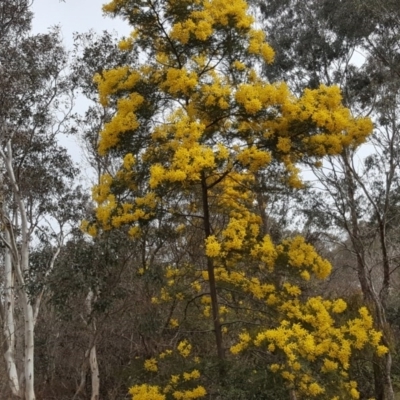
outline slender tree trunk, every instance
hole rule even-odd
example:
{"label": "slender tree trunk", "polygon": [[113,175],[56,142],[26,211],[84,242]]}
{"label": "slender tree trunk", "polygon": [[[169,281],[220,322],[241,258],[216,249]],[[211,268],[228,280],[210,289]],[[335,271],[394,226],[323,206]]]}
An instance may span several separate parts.
{"label": "slender tree trunk", "polygon": [[[25,275],[29,270],[29,244],[30,234],[28,220],[25,207],[14,172],[13,161],[13,153],[10,139],[6,145],[7,153],[0,149],[0,154],[5,164],[6,173],[9,179],[14,201],[20,220],[20,234],[21,240],[19,244],[16,243],[16,236],[10,223],[9,227],[10,231],[10,244],[13,251],[13,258],[12,260],[13,270],[16,276],[19,287],[19,292],[20,300],[23,312],[24,324],[24,351],[23,370],[25,394],[25,400],[35,400],[34,383],[34,312],[32,302],[27,291],[25,279]],[[14,225],[19,226],[16,220]]]}
{"label": "slender tree trunk", "polygon": [[[24,338],[25,342],[24,355],[25,391],[25,400],[35,400],[34,381],[34,329],[35,315],[33,306],[25,285],[21,289],[22,305],[24,316]],[[23,280],[23,275],[29,272],[29,230],[27,217],[24,204],[17,185],[15,181],[15,194],[18,202],[21,221],[21,234],[22,238],[21,245],[21,263],[15,262],[15,268],[20,268],[22,278]],[[22,279],[21,281],[21,286],[25,283]]]}
{"label": "slender tree trunk", "polygon": [[[216,284],[215,277],[214,264],[212,258],[207,257],[207,267],[209,283],[214,328],[216,340],[217,354],[222,361],[225,357],[222,341],[222,335],[220,319],[219,312],[219,308]],[[207,239],[211,234],[211,228],[209,211],[208,196],[208,190],[206,180],[204,173],[202,173],[202,181],[201,179],[202,191],[203,214],[204,222],[205,238]]]}
{"label": "slender tree trunk", "polygon": [[97,352],[95,342],[95,337],[92,337],[89,346],[89,350],[86,350],[84,359],[81,366],[81,378],[80,383],[72,399],[74,400],[84,391],[86,383],[86,375],[88,367],[90,365],[91,375],[91,383],[92,389],[91,396],[91,400],[100,400],[100,379],[98,363],[97,358]]}
{"label": "slender tree trunk", "polygon": [[100,382],[99,370],[98,366],[96,350],[96,346],[94,345],[93,345],[90,351],[89,360],[91,372],[92,392],[91,396],[91,400],[99,400]]}
{"label": "slender tree trunk", "polygon": [[295,390],[291,389],[289,392],[289,396],[290,400],[297,400],[297,398]]}
{"label": "slender tree trunk", "polygon": [[[4,264],[4,276],[5,280],[4,303],[4,312],[3,329],[5,340],[5,350],[4,355],[9,383],[12,394],[17,397],[21,397],[20,385],[15,359],[15,329],[14,308],[15,304],[14,293],[14,281],[12,267],[12,261],[10,251],[5,245]],[[7,242],[10,243],[10,236],[6,228],[4,235]]]}
{"label": "slender tree trunk", "polygon": [[81,369],[80,374],[81,377],[79,385],[75,392],[74,397],[73,395],[72,400],[74,400],[78,397],[80,393],[82,393],[85,387],[86,383],[86,374],[88,365],[87,360],[89,354],[85,353],[84,359],[81,365]]}
{"label": "slender tree trunk", "polygon": [[15,315],[14,317],[15,305],[15,297],[14,278],[12,258],[12,254],[9,247],[11,244],[11,237],[9,229],[13,229],[9,225],[9,220],[6,207],[4,186],[3,178],[4,170],[2,167],[0,179],[0,183],[1,211],[2,215],[1,220],[4,227],[4,277],[4,297],[3,318],[4,348],[4,355],[6,366],[7,376],[9,381],[9,385],[12,395],[22,399],[21,387],[15,358],[16,336]]}
{"label": "slender tree trunk", "polygon": [[261,230],[262,237],[268,234],[269,233],[268,218],[266,211],[267,203],[264,193],[265,193],[262,189],[262,179],[260,175],[261,174],[256,174],[256,181],[258,188],[256,195],[258,210],[260,216],[262,221]]}
{"label": "slender tree trunk", "polygon": [[92,389],[91,400],[99,400],[100,382],[99,368],[98,365],[96,347],[96,322],[94,318],[92,318],[93,304],[93,300],[95,297],[94,291],[91,289],[88,294],[86,298],[86,305],[87,317],[93,321],[90,325],[92,328],[92,337],[91,342],[89,348],[89,363],[91,374],[91,379]]}
{"label": "slender tree trunk", "polygon": [[25,400],[35,400],[34,381],[34,317],[33,308],[30,302],[29,296],[24,292],[23,295],[22,303],[24,315],[24,339],[25,343],[24,354],[24,365],[25,387]]}

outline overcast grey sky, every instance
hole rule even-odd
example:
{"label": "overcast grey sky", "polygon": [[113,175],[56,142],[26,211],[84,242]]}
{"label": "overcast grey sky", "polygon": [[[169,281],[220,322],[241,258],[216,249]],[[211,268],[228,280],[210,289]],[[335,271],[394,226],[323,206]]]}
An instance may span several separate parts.
{"label": "overcast grey sky", "polygon": [[104,0],[66,0],[63,3],[58,0],[35,0],[32,9],[34,13],[33,29],[34,33],[46,32],[49,27],[60,24],[66,46],[69,47],[72,45],[72,36],[74,32],[86,32],[92,29],[98,32],[105,30],[115,31],[121,36],[129,34],[130,30],[126,22],[119,19],[114,19],[102,16],[102,5],[107,2]]}
{"label": "overcast grey sky", "polygon": [[[34,0],[32,10],[34,14],[33,27],[33,33],[43,33],[47,32],[49,28],[56,25],[60,26],[64,43],[67,48],[71,49],[73,44],[73,32],[87,32],[92,29],[99,33],[105,30],[112,32],[113,30],[119,36],[129,35],[131,29],[126,22],[120,19],[114,19],[103,16],[102,6],[107,0],[66,0],[62,2],[58,0]],[[74,160],[84,167],[85,160],[77,137],[60,135],[59,140],[60,144],[66,147]],[[84,112],[86,102],[81,98],[77,98],[77,106],[75,111]],[[92,175],[90,169],[82,168],[85,173],[84,180],[90,181]]]}

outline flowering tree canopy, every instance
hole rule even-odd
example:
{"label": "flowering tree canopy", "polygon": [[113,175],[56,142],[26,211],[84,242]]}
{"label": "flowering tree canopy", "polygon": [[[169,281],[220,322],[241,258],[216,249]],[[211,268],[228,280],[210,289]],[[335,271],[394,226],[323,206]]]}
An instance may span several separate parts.
{"label": "flowering tree canopy", "polygon": [[[126,65],[95,75],[101,105],[115,108],[115,115],[100,132],[99,155],[111,155],[120,162],[115,173],[105,174],[93,189],[93,199],[97,203],[94,220],[83,223],[84,229],[93,236],[110,229],[125,229],[133,239],[138,239],[151,227],[153,233],[165,224],[173,231],[177,242],[184,249],[190,228],[202,233],[200,255],[196,262],[187,262],[184,269],[176,264],[166,270],[169,286],[153,302],[171,301],[170,289],[180,280],[190,280],[190,293],[202,298],[204,315],[212,318],[218,357],[225,359],[223,319],[239,300],[229,295],[230,291],[240,292],[249,304],[256,302],[273,311],[273,320],[256,310],[245,318],[263,320],[254,336],[244,329],[231,349],[231,354],[239,354],[252,346],[263,347],[271,354],[279,353],[279,361],[267,365],[270,370],[281,375],[291,390],[313,397],[328,393],[339,394],[343,389],[353,398],[358,398],[357,384],[349,380],[347,372],[353,350],[371,345],[381,355],[387,350],[380,343],[381,334],[373,329],[373,322],[366,308],[361,308],[355,319],[338,318],[348,307],[343,300],[327,300],[317,296],[303,300],[301,284],[313,278],[325,279],[332,268],[300,235],[275,244],[269,235],[263,235],[262,220],[257,207],[257,181],[271,168],[279,166],[281,172],[280,181],[295,189],[302,188],[298,165],[302,162],[318,164],[325,155],[337,155],[364,142],[373,127],[368,118],[356,118],[342,105],[340,90],[336,87],[321,86],[313,90],[305,90],[301,97],[294,96],[285,83],[271,83],[261,76],[262,68],[274,61],[274,51],[266,41],[264,33],[258,29],[245,1],[201,0],[115,0],[104,6],[104,12],[124,17],[133,27],[132,35],[119,43],[120,51],[138,53],[138,66]],[[159,386],[137,385],[130,390],[135,400],[204,397],[207,391],[200,386],[185,395],[174,389],[172,381],[162,391]],[[146,360],[145,369],[158,372],[157,359]],[[326,384],[314,373],[335,375]],[[276,277],[284,275],[294,280],[293,284]],[[164,262],[175,264],[166,253]],[[177,299],[183,299],[186,294],[180,293]]]}

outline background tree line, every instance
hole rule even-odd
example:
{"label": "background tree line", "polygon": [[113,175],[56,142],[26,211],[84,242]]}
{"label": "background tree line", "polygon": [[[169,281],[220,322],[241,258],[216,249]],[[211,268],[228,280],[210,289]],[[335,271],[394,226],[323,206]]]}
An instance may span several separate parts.
{"label": "background tree line", "polygon": [[[208,177],[201,175],[202,185],[176,193],[169,184],[161,188],[163,201],[149,221],[139,220],[140,235],[127,224],[108,231],[97,224],[98,233],[92,238],[81,230],[82,219],[92,222],[85,229],[91,234],[99,218],[89,190],[77,186],[79,171],[57,141],[59,132],[78,134],[99,188],[104,182],[104,176],[121,177],[110,190],[119,198],[133,202],[148,192],[149,165],[135,171],[136,186],[131,188],[128,168],[121,169],[121,157],[152,145],[144,127],[136,140],[134,135],[105,155],[99,156],[99,133],[121,108],[119,100],[131,89],[123,88],[107,101],[99,102],[99,80],[93,81],[95,75],[125,67],[140,68],[140,60],[129,38],[121,41],[108,33],[77,35],[72,53],[64,51],[58,30],[33,37],[30,32],[31,15],[28,0],[5,0],[0,6],[0,126],[2,259],[1,300],[3,352],[1,398],[48,399],[127,399],[129,387],[146,383],[161,386],[167,378],[200,369],[200,382],[214,399],[312,398],[312,391],[302,395],[289,378],[270,369],[284,359],[276,350],[245,347],[260,327],[271,327],[281,317],[253,294],[266,276],[257,269],[257,261],[245,261],[251,279],[238,281],[218,276],[218,261],[204,254],[204,239],[227,227],[226,203],[217,203],[228,186],[212,188],[209,181],[225,167],[227,177],[237,165],[221,164]],[[271,284],[282,288],[288,281],[301,287],[303,299],[323,295],[333,301],[340,296],[348,302],[349,318],[356,318],[358,310],[366,304],[389,352],[380,357],[371,350],[354,351],[348,373],[350,382],[357,382],[358,398],[395,399],[398,392],[399,288],[397,207],[399,187],[398,171],[399,1],[284,1],[258,2],[250,5],[275,52],[275,61],[259,70],[261,78],[270,82],[286,82],[293,93],[299,97],[323,84],[340,86],[344,103],[355,116],[370,116],[375,127],[364,146],[345,146],[341,152],[324,155],[321,167],[312,156],[301,158],[301,168],[313,170],[313,181],[300,188],[287,184],[291,172],[278,161],[255,173],[251,189],[255,196],[249,210],[261,220],[259,236],[269,235],[274,245],[301,235],[333,264],[332,275],[325,281],[304,281],[284,269],[277,271]],[[137,26],[155,27],[137,40],[153,66],[163,41],[154,42],[157,24],[151,11],[161,9],[164,2],[147,2],[150,11],[134,18],[125,11],[141,4],[127,1],[121,8],[107,9]],[[170,89],[166,98],[152,82],[143,82],[138,90],[154,108],[139,110],[140,125],[152,130],[151,119],[168,111],[171,98],[184,102],[189,94]],[[233,63],[242,45],[222,29],[215,40],[233,48],[214,48],[214,56]],[[92,102],[83,115],[72,114],[72,101],[78,90]],[[175,49],[174,56],[182,70],[192,55],[180,38],[181,49]],[[184,21],[189,13],[182,2],[172,3],[168,12]],[[209,190],[209,226],[201,224],[197,215],[205,216],[204,195]],[[217,121],[223,107],[202,110]],[[148,156],[153,160],[167,160],[155,150]],[[196,390],[188,384],[197,379],[193,374],[181,390]],[[214,290],[209,280],[210,271],[217,270]],[[315,398],[333,398],[329,388]],[[254,120],[250,105],[240,112]],[[240,67],[231,80],[240,84]],[[341,398],[353,398],[350,386]],[[234,357],[228,349],[235,346],[240,356]],[[199,270],[208,270],[208,280],[199,275]],[[241,252],[232,247],[236,260],[240,260]],[[311,367],[323,383],[325,378]],[[123,163],[134,170],[128,158]],[[203,293],[211,293],[210,301]]]}

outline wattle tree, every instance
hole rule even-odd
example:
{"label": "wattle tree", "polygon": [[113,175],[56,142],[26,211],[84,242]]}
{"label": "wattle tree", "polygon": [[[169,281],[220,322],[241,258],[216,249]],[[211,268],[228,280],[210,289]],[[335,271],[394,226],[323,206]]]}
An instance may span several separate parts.
{"label": "wattle tree", "polygon": [[[268,44],[244,0],[151,1],[115,0],[104,6],[105,13],[125,18],[135,30],[119,43],[120,51],[138,54],[138,65],[126,65],[100,72],[93,78],[98,86],[100,104],[115,108],[115,114],[100,132],[98,153],[119,160],[119,167],[101,176],[100,183],[93,188],[93,199],[97,203],[93,219],[83,222],[83,229],[94,236],[113,229],[124,229],[133,240],[168,232],[183,255],[179,263],[166,248],[161,254],[169,284],[152,300],[156,303],[191,300],[191,305],[199,301],[200,318],[209,317],[215,337],[215,352],[220,364],[219,372],[221,379],[226,375],[229,362],[253,347],[263,349],[262,362],[254,365],[279,375],[294,399],[297,395],[322,398],[360,398],[356,383],[350,379],[348,372],[353,352],[368,347],[381,356],[388,350],[380,344],[381,334],[373,329],[372,319],[365,307],[360,308],[357,315],[345,316],[346,304],[342,299],[331,300],[318,296],[306,298],[301,286],[313,277],[325,279],[332,268],[300,235],[276,243],[265,233],[262,206],[257,195],[259,180],[273,169],[280,172],[276,182],[298,190],[303,184],[299,175],[299,165],[303,162],[319,165],[324,156],[335,156],[364,142],[373,129],[369,118],[356,118],[342,105],[340,89],[322,85],[315,89],[306,89],[301,96],[294,96],[284,82],[270,83],[261,73],[274,60],[274,51]],[[182,373],[181,381],[165,372],[165,383],[134,385],[131,390],[134,400],[155,399],[192,399],[204,397],[209,389],[198,369]],[[182,337],[176,344],[176,354],[185,359],[191,356],[192,344]],[[167,355],[145,360],[144,369],[153,373],[158,372]],[[184,253],[194,236],[200,238],[195,258]],[[178,327],[182,314],[168,320]],[[186,291],[177,292],[176,288],[182,281],[186,283]],[[231,336],[226,336],[226,326],[229,322]]]}

